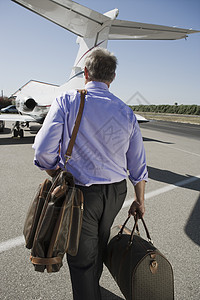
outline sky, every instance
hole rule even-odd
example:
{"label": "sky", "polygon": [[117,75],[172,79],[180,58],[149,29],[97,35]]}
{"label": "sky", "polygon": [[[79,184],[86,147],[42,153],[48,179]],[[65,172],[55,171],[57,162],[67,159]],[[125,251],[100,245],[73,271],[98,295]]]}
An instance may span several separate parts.
{"label": "sky", "polygon": [[[186,39],[171,41],[108,41],[108,50],[114,53],[118,59],[118,64],[116,78],[109,90],[126,102],[132,97],[135,104],[141,103],[160,104],[200,104],[200,33],[194,33]],[[76,42],[76,35],[47,20],[9,0],[0,0],[0,92],[9,97],[13,93],[30,80],[35,80],[60,85],[64,84],[68,79],[78,51],[78,46]],[[77,0],[78,3],[102,13],[115,8],[119,9],[118,19],[132,21],[200,30],[200,0],[103,0],[99,1],[89,0]]]}

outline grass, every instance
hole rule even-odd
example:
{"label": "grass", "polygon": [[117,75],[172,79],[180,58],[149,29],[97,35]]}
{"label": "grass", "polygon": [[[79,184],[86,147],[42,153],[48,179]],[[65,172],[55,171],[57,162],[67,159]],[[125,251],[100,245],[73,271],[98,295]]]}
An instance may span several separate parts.
{"label": "grass", "polygon": [[149,120],[158,120],[174,122],[184,123],[188,123],[193,124],[200,125],[200,116],[191,115],[173,114],[163,113],[145,112],[135,112],[135,113],[140,115],[144,117]]}

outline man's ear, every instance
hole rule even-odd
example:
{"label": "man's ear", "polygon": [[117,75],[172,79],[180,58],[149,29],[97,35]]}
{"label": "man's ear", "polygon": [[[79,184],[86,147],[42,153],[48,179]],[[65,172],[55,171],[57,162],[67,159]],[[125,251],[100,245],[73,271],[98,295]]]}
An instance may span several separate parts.
{"label": "man's ear", "polygon": [[88,71],[86,67],[85,66],[84,71],[85,79],[88,79]]}

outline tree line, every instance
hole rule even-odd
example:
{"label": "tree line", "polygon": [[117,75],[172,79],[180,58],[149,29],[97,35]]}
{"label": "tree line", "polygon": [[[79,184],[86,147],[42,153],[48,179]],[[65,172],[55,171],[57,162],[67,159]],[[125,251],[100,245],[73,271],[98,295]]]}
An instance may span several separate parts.
{"label": "tree line", "polygon": [[0,96],[0,109],[8,106],[12,104],[13,104],[13,98],[3,97]]}
{"label": "tree line", "polygon": [[131,106],[134,112],[149,112],[162,113],[181,114],[196,115],[200,115],[200,105],[178,105],[174,104],[176,105],[141,105]]}

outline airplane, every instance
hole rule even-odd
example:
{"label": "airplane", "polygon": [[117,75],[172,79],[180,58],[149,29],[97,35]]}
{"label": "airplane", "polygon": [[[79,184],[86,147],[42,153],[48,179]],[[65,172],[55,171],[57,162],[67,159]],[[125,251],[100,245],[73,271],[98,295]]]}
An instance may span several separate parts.
{"label": "airplane", "polygon": [[[31,80],[17,91],[14,95],[16,98],[16,106],[19,112],[19,115],[0,115],[0,120],[15,121],[13,129],[14,137],[23,137],[23,126],[29,125],[29,122],[35,122],[42,123],[50,107],[53,100],[59,95],[71,89],[79,89],[84,88],[84,59],[89,52],[96,47],[100,47],[107,48],[108,40],[171,40],[184,39],[190,34],[200,32],[196,30],[142,23],[122,20],[116,20],[119,13],[119,9],[114,9],[103,14],[100,13],[71,0],[11,0],[14,2],[30,10],[69,31],[77,35],[77,41],[79,48],[69,79],[66,83],[60,86],[51,85],[41,82]],[[136,117],[139,123],[149,121],[136,113]]]}

